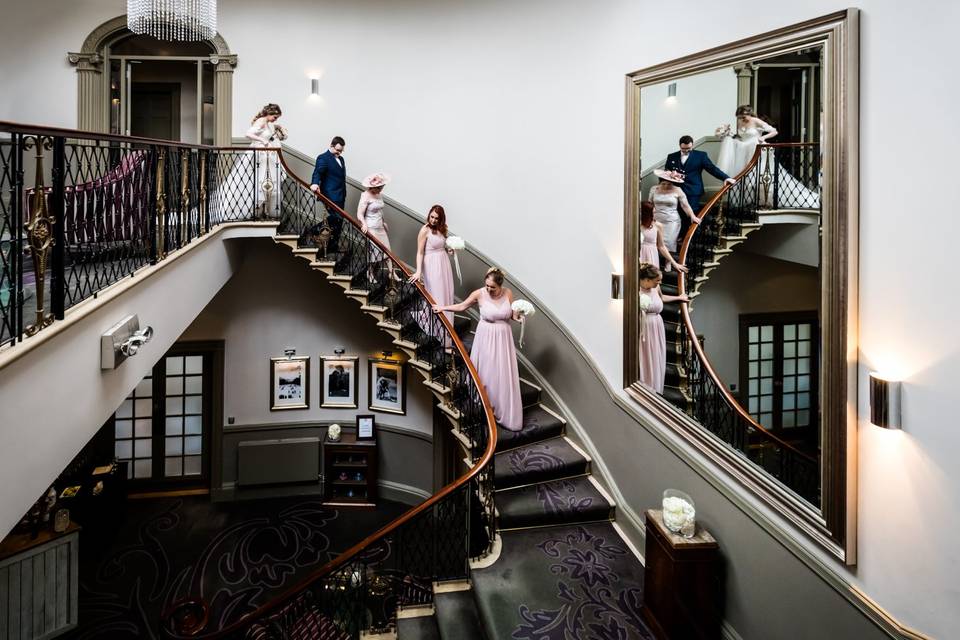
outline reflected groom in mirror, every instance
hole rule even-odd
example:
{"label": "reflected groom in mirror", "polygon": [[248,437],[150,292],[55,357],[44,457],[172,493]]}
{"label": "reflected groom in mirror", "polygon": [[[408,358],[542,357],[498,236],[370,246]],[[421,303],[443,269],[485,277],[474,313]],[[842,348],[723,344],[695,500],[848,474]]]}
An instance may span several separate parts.
{"label": "reflected groom in mirror", "polygon": [[[699,213],[702,206],[701,199],[704,193],[702,172],[707,171],[711,176],[730,184],[734,184],[735,180],[716,167],[705,152],[693,149],[694,141],[691,135],[684,135],[679,140],[679,150],[668,155],[665,164],[665,170],[681,172],[685,177],[684,183],[681,187],[695,215],[699,217]],[[679,240],[681,244],[689,225],[689,219],[685,216],[680,216],[681,222]]]}

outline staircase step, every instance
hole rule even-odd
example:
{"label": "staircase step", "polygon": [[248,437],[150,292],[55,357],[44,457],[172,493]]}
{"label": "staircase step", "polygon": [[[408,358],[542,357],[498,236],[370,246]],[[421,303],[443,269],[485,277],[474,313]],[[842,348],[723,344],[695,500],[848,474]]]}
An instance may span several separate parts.
{"label": "staircase step", "polygon": [[481,622],[472,590],[461,590],[436,593],[434,599],[438,629],[443,640],[487,640]]}
{"label": "staircase step", "polygon": [[461,337],[472,330],[473,324],[473,320],[468,316],[454,315],[454,328]]}
{"label": "staircase step", "polygon": [[[653,636],[641,620],[639,612],[642,601],[644,567],[609,522],[502,532],[501,537],[502,546],[499,559],[488,568],[471,570],[475,599],[485,628],[492,639],[549,638],[578,639],[619,638],[634,640],[653,640]],[[593,611],[603,611],[594,618]],[[602,602],[602,610],[595,606]]]}
{"label": "staircase step", "polygon": [[524,408],[533,406],[539,403],[541,393],[541,389],[537,386],[530,382],[521,378],[520,383],[521,396],[523,405]]}
{"label": "staircase step", "polygon": [[589,472],[590,460],[582,453],[565,437],[558,437],[525,445],[496,455],[495,460],[494,485],[497,489],[501,489],[581,475]]}
{"label": "staircase step", "polygon": [[687,398],[679,388],[670,386],[665,386],[663,394],[664,399],[680,409],[681,411],[686,412],[689,406],[689,402]]}
{"label": "staircase step", "polygon": [[524,409],[523,416],[523,429],[519,431],[510,431],[498,425],[498,433],[497,452],[503,452],[527,444],[564,435],[565,422],[539,404]]}
{"label": "staircase step", "polygon": [[563,479],[501,491],[497,491],[495,499],[499,516],[499,529],[510,529],[549,526],[582,522],[592,522],[612,519],[614,508],[586,476],[575,478]]}
{"label": "staircase step", "polygon": [[397,640],[440,640],[442,639],[436,616],[432,614],[413,617],[402,617],[398,616],[397,625]]}

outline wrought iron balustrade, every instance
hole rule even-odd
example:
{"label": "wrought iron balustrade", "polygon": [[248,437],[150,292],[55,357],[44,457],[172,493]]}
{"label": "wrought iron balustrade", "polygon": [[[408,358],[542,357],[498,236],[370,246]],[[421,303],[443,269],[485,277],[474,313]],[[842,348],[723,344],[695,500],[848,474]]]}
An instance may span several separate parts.
{"label": "wrought iron balustrade", "polygon": [[[688,266],[688,273],[679,275],[679,293],[689,293],[696,278],[702,275],[723,244],[724,237],[742,237],[745,224],[755,223],[768,211],[814,211],[820,213],[820,166],[819,145],[809,143],[784,143],[758,146],[751,160],[736,178],[734,185],[726,185],[701,209],[702,222],[689,228],[680,250],[680,262]],[[677,343],[681,362],[686,374],[686,391],[689,396],[688,412],[704,427],[812,504],[820,505],[820,467],[818,458],[798,449],[761,426],[731,394],[712,366],[699,340],[688,307],[682,304]]]}
{"label": "wrought iron balustrade", "polygon": [[330,637],[357,638],[362,630],[384,630],[394,625],[397,605],[430,603],[432,581],[467,577],[467,560],[488,551],[494,532],[493,467],[497,423],[468,354],[448,318],[431,310],[434,302],[420,283],[409,281],[410,271],[386,246],[362,232],[358,223],[335,205],[315,194],[288,170],[278,150],[209,147],[0,122],[0,348],[15,346],[64,316],[66,310],[145,267],[160,262],[223,223],[276,220],[279,234],[298,236],[300,246],[317,250],[316,261],[332,264],[335,275],[349,277],[351,295],[363,296],[367,309],[382,312],[384,327],[396,332],[416,352],[416,365],[426,372],[467,453],[470,468],[429,499],[318,570],[280,597],[238,619],[212,621],[202,585],[191,585],[164,615],[163,629],[169,637],[289,638],[303,629],[326,629]]}

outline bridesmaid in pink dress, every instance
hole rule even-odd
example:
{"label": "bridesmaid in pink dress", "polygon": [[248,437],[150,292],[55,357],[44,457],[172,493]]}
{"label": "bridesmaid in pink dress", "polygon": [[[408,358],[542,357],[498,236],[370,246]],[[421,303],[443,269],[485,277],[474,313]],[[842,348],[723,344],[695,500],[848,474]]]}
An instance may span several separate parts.
{"label": "bridesmaid in pink dress", "polygon": [[[438,204],[430,208],[426,223],[419,232],[416,260],[416,270],[409,279],[410,283],[422,278],[424,286],[437,305],[445,306],[454,304],[454,289],[453,276],[449,256],[450,250],[446,249],[447,226],[445,212],[442,206]],[[444,312],[450,322],[453,323],[453,311]]]}
{"label": "bridesmaid in pink dress", "polygon": [[666,247],[663,240],[663,224],[655,220],[653,203],[644,200],[641,204],[640,223],[640,250],[639,259],[641,263],[649,263],[657,267],[660,263],[658,253],[664,257],[668,264],[678,271],[687,272],[687,268],[677,263]]}
{"label": "bridesmaid in pink dress", "polygon": [[641,263],[638,272],[640,291],[639,301],[641,318],[640,327],[639,362],[639,382],[661,394],[663,394],[666,369],[666,346],[664,325],[660,314],[663,309],[664,302],[680,301],[689,302],[687,295],[675,296],[662,294],[659,286],[662,279],[662,274],[659,268],[650,263]]}
{"label": "bridesmaid in pink dress", "polygon": [[481,381],[494,408],[494,413],[498,423],[508,430],[521,431],[523,426],[523,409],[520,391],[517,360],[510,320],[520,321],[520,317],[511,308],[513,297],[511,290],[503,287],[503,273],[495,267],[488,270],[484,282],[484,287],[471,293],[465,301],[455,305],[434,305],[434,312],[464,311],[475,303],[479,304],[481,319],[476,330],[470,356],[478,372]]}

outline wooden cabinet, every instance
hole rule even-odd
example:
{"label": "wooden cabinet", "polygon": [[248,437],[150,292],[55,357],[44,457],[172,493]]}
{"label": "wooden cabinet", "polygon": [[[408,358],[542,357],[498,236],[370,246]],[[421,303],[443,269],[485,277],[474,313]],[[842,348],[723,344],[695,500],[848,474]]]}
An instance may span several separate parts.
{"label": "wooden cabinet", "polygon": [[658,639],[685,640],[720,639],[721,619],[719,604],[719,588],[718,545],[710,534],[698,526],[697,534],[692,538],[686,539],[669,531],[663,523],[661,510],[646,510],[645,570],[642,614],[645,621]]}
{"label": "wooden cabinet", "polygon": [[355,434],[343,433],[340,440],[335,442],[328,439],[323,442],[324,456],[324,504],[335,506],[375,506],[377,497],[377,473],[378,465],[376,440],[357,440]]}

